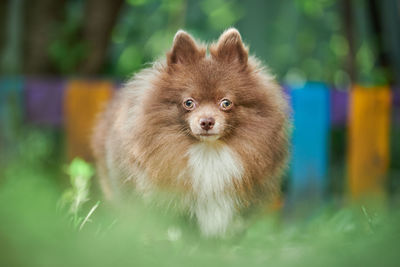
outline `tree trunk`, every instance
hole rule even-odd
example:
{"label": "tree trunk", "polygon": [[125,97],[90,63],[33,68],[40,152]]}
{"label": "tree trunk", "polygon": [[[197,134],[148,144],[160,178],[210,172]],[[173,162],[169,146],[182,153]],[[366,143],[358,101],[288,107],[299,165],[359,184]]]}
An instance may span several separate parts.
{"label": "tree trunk", "polygon": [[12,1],[10,0],[6,6],[5,15],[4,17],[6,25],[4,29],[4,45],[1,57],[1,64],[0,66],[1,72],[8,74],[15,74],[21,72],[22,57],[21,52],[22,40],[22,26],[23,8],[24,0],[16,0]]}
{"label": "tree trunk", "polygon": [[3,1],[0,1],[0,55],[3,50],[6,39],[5,35],[6,33],[6,27],[7,23],[6,18],[6,10],[8,6],[9,2],[8,4],[9,1]]}
{"label": "tree trunk", "polygon": [[383,68],[387,74],[387,78],[389,82],[389,84],[393,84],[393,75],[392,64],[389,56],[384,46],[383,35],[383,30],[382,19],[380,10],[381,6],[381,2],[374,0],[369,0],[368,3],[370,18],[371,16],[372,30],[374,39],[374,43],[377,50],[377,62],[378,66]]}
{"label": "tree trunk", "polygon": [[26,20],[25,43],[24,69],[26,74],[48,74],[52,72],[52,66],[49,54],[49,47],[59,21],[60,21],[66,0],[36,0],[34,1],[26,1]]}
{"label": "tree trunk", "polygon": [[79,73],[86,75],[93,75],[97,74],[101,71],[104,64],[112,30],[116,21],[121,7],[124,1],[122,0],[87,0],[86,2],[83,33],[83,37],[87,50],[86,57],[81,64]]}
{"label": "tree trunk", "polygon": [[345,35],[347,39],[349,47],[349,51],[347,59],[347,70],[349,74],[352,83],[354,83],[357,78],[356,76],[355,65],[355,54],[354,31],[354,15],[353,11],[352,0],[342,0],[343,18]]}

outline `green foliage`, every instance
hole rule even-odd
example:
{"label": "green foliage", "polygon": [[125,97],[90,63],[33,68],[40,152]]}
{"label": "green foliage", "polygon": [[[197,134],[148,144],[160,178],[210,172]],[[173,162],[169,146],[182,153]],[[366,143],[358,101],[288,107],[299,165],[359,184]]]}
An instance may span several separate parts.
{"label": "green foliage", "polygon": [[[385,53],[394,57],[389,61],[398,63],[396,43],[397,35],[389,36],[398,16],[395,12],[389,12],[390,7],[396,5],[393,0],[386,3],[377,2],[378,13],[385,14],[381,36],[377,38],[369,5],[367,0],[350,1],[353,10],[350,14],[352,25],[346,25],[342,1],[328,0],[287,0],[275,1],[253,0],[246,1],[232,0],[126,0],[119,12],[110,38],[105,38],[102,47],[108,47],[105,57],[105,66],[99,66],[102,62],[93,62],[101,72],[96,74],[116,77],[125,79],[160,57],[170,48],[174,34],[180,29],[185,29],[202,41],[216,40],[223,30],[233,26],[239,29],[246,43],[250,45],[251,53],[256,55],[269,66],[281,82],[291,84],[311,80],[326,82],[345,90],[350,85],[349,62],[355,61],[354,71],[357,83],[368,85],[385,84],[393,80],[396,70],[381,65],[387,63],[381,62]],[[89,50],[84,30],[85,14],[90,6],[83,0],[68,0],[62,6],[62,21],[50,28],[55,29],[50,35],[51,41],[48,50],[51,66],[46,74],[69,75],[79,74],[83,69],[78,66],[87,60],[96,60],[104,55],[91,59],[87,57]],[[11,54],[7,52],[8,45],[3,54],[5,66]],[[349,41],[346,36],[349,31],[352,35],[351,55]],[[14,19],[10,25],[15,27],[21,19]],[[112,26],[115,17],[104,19]],[[17,37],[13,30],[11,36]]]}
{"label": "green foliage", "polygon": [[273,10],[263,24],[268,25],[265,29],[265,33],[259,33],[266,35],[266,45],[265,52],[262,52],[266,61],[278,75],[282,79],[289,84],[296,83],[300,81],[310,80],[323,81],[333,83],[337,86],[346,86],[346,79],[334,79],[338,72],[343,73],[343,66],[348,55],[348,45],[347,41],[343,35],[343,28],[337,2],[321,0],[317,1],[301,0],[296,1],[281,1],[268,6]]}
{"label": "green foliage", "polygon": [[371,19],[367,1],[363,0],[358,0],[353,4],[354,8],[354,13],[355,29],[357,32],[355,45],[356,49],[355,61],[356,67],[357,81],[362,84],[367,86],[386,85],[388,82],[389,75],[385,69],[381,66],[379,66],[378,58],[379,48],[376,37],[372,31],[372,19]]}
{"label": "green foliage", "polygon": [[[246,230],[233,236],[222,239],[205,239],[198,233],[196,225],[187,218],[168,210],[144,202],[139,198],[134,198],[119,210],[111,210],[105,206],[96,204],[87,212],[84,207],[91,202],[85,202],[88,198],[97,199],[96,195],[87,192],[93,172],[91,165],[79,159],[75,159],[65,169],[70,177],[71,183],[63,197],[67,199],[68,205],[79,202],[78,215],[80,224],[71,225],[71,214],[68,209],[57,212],[57,203],[64,190],[59,187],[57,180],[61,174],[50,168],[44,159],[49,157],[51,145],[46,135],[36,132],[28,135],[20,142],[21,148],[16,156],[9,159],[9,164],[1,170],[0,191],[0,266],[119,266],[258,266],[397,266],[399,258],[397,248],[400,235],[398,229],[400,222],[400,213],[395,202],[391,209],[373,209],[369,206],[342,206],[325,204],[313,213],[294,219],[283,211],[268,214],[261,212],[247,218]],[[90,220],[91,224],[83,224]]]}
{"label": "green foliage", "polygon": [[235,24],[243,15],[243,11],[237,3],[233,1],[219,0],[203,0],[200,4],[202,10],[207,17],[207,22],[211,28],[215,30],[222,31],[227,28]]}
{"label": "green foliage", "polygon": [[177,30],[184,28],[192,33],[200,39],[216,38],[221,31],[228,27],[233,25],[244,15],[244,11],[236,0],[220,0],[216,1],[204,0],[200,1],[184,0],[176,0],[172,1],[160,0],[127,0],[128,4],[123,11],[116,25],[112,34],[111,55],[111,70],[114,75],[122,77],[127,77],[144,67],[146,63],[151,62],[164,55],[171,45],[173,37]]}
{"label": "green foliage", "polygon": [[363,42],[356,55],[356,63],[358,67],[358,72],[361,80],[363,84],[368,85],[384,85],[388,83],[387,79],[388,75],[383,68],[377,67],[375,65],[376,59],[376,55],[375,55],[370,43],[366,42]]}
{"label": "green foliage", "polygon": [[[178,29],[185,29],[202,41],[214,40],[228,27],[235,26],[240,30],[245,40],[250,46],[251,52],[267,63],[280,80],[289,84],[312,80],[327,82],[341,88],[347,88],[350,83],[348,60],[350,56],[349,42],[346,37],[342,6],[337,0],[291,0],[273,1],[253,0],[249,1],[227,0],[126,0],[116,22],[110,40],[106,74],[126,78],[130,76],[158,58],[164,56],[171,45],[173,37]],[[87,49],[80,37],[84,13],[84,2],[78,0],[68,1],[64,22],[60,26],[50,47],[49,53],[59,72],[63,74],[73,74],[77,72],[78,65],[85,57]],[[378,47],[374,38],[365,0],[355,1],[352,17],[354,24],[355,55],[357,82],[368,84],[376,84],[387,83],[389,75],[386,70],[379,67],[377,61]]]}
{"label": "green foliage", "polygon": [[[71,217],[72,224],[76,229],[80,224],[80,228],[82,228],[86,222],[85,218],[80,215],[84,205],[89,199],[90,181],[94,174],[94,170],[92,166],[83,160],[79,158],[75,158],[69,165],[65,167],[65,171],[70,177],[71,188],[67,189],[62,196],[59,203],[61,208],[69,206],[68,213]],[[99,201],[91,211],[89,215],[96,209],[99,204]]]}
{"label": "green foliage", "polygon": [[322,18],[325,12],[326,7],[332,5],[336,1],[332,0],[299,0],[295,1],[299,9],[301,9],[304,14],[308,16],[313,18],[320,19]]}
{"label": "green foliage", "polygon": [[65,22],[59,25],[59,29],[55,34],[54,39],[49,48],[49,55],[52,61],[55,65],[57,69],[61,74],[66,75],[75,73],[78,65],[85,56],[86,52],[86,47],[82,40],[80,40],[80,31],[82,27],[83,15],[83,1],[69,1],[66,6],[65,15]]}
{"label": "green foliage", "polygon": [[150,2],[149,0],[127,0],[127,3],[134,6],[138,6],[143,5]]}

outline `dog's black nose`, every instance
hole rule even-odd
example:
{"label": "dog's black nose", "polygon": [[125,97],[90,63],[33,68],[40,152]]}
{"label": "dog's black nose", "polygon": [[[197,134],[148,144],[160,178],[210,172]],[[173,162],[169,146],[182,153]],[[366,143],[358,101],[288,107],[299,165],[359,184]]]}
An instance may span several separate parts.
{"label": "dog's black nose", "polygon": [[207,118],[201,118],[199,122],[200,122],[200,124],[201,128],[205,130],[209,130],[212,129],[215,123],[215,119],[211,117]]}

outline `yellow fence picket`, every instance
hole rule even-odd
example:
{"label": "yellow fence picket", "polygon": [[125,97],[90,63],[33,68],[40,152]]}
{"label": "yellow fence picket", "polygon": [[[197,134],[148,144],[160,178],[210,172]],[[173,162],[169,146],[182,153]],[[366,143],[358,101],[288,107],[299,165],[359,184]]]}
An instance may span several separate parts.
{"label": "yellow fence picket", "polygon": [[67,137],[68,153],[68,158],[71,159],[77,156],[81,157],[87,160],[91,160],[92,158],[89,141],[97,114],[102,110],[104,106],[111,97],[113,92],[113,83],[109,81],[83,80],[73,80],[68,82],[65,94],[64,103],[65,128]]}
{"label": "yellow fence picket", "polygon": [[391,103],[391,90],[387,87],[381,87],[367,88],[359,86],[355,86],[351,93],[349,127],[349,144],[348,142],[349,153],[348,157],[349,163],[348,171],[349,183],[349,190],[352,197],[356,198],[366,194],[382,194],[384,191],[385,178],[389,163],[389,158],[390,154],[389,149],[390,115]]}

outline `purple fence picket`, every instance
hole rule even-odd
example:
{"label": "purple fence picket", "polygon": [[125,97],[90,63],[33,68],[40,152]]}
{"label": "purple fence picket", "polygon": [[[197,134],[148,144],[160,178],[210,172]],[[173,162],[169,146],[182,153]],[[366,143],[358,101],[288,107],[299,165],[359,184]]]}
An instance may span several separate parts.
{"label": "purple fence picket", "polygon": [[287,100],[288,100],[290,107],[292,107],[291,98],[291,90],[289,86],[288,85],[284,85],[283,87],[283,91]]}
{"label": "purple fence picket", "polygon": [[400,88],[394,88],[392,96],[393,96],[392,102],[393,101],[392,105],[393,115],[393,123],[397,124],[395,125],[400,125]]}
{"label": "purple fence picket", "polygon": [[333,127],[336,126],[346,126],[347,122],[348,115],[349,101],[349,95],[348,91],[344,91],[336,90],[336,89],[331,91],[331,124]]}
{"label": "purple fence picket", "polygon": [[115,81],[114,82],[114,90],[116,90],[116,91],[121,89],[125,86],[126,82],[127,81],[117,80]]}
{"label": "purple fence picket", "polygon": [[52,78],[54,79],[31,78],[26,80],[25,92],[26,110],[26,119],[30,122],[37,124],[43,125],[58,126],[62,125],[63,117],[62,113],[63,99],[65,84],[64,80]]}

